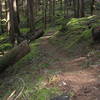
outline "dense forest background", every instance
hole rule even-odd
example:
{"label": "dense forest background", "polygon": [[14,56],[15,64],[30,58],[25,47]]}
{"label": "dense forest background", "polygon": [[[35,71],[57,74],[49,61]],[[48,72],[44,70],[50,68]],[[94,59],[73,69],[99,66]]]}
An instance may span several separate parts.
{"label": "dense forest background", "polygon": [[55,96],[64,94],[71,98],[71,100],[100,100],[100,66],[100,50],[100,0],[0,0],[0,100],[59,100],[60,95],[58,99],[54,98]]}
{"label": "dense forest background", "polygon": [[[65,22],[64,20],[67,20],[73,17],[78,18],[79,18],[92,15],[95,14],[99,15],[99,9],[100,3],[99,5],[99,0],[62,0],[25,0],[18,0],[20,1],[15,0],[11,0],[5,1],[7,0],[1,0],[0,3],[0,25],[1,43],[6,42],[8,42],[8,44],[5,44],[7,48],[9,48],[13,45],[18,44],[25,39],[27,39],[31,37],[31,35],[36,33],[36,31],[40,30],[40,29],[44,31],[50,27],[54,27],[59,26]],[[5,34],[7,38],[10,38],[5,41],[5,39],[3,39],[3,37]],[[9,43],[9,42],[12,44],[11,46]],[[61,22],[61,23],[59,22],[60,20]]]}

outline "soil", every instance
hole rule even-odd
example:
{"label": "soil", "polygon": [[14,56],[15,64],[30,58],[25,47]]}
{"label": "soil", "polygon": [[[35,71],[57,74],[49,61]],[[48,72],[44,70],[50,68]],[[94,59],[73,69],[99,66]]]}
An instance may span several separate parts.
{"label": "soil", "polygon": [[[99,62],[99,64],[92,65],[91,63],[89,66],[89,68],[84,68],[84,65],[85,67],[87,62],[87,58],[86,56],[82,57],[77,57],[79,58],[74,57],[71,59],[67,56],[67,52],[63,51],[61,48],[57,47],[54,46],[49,43],[49,36],[44,36],[46,37],[43,37],[41,42],[41,46],[40,48],[42,52],[46,57],[46,59],[56,59],[55,62],[52,62],[47,70],[55,70],[57,71],[56,75],[53,76],[52,81],[48,82],[47,83],[47,87],[57,87],[64,93],[70,94],[71,100],[100,100],[100,63],[100,59],[92,60],[98,62]],[[90,58],[92,59],[95,57]]]}
{"label": "soil", "polygon": [[[41,55],[40,60],[41,58],[40,62],[43,64],[47,64],[44,66],[49,66],[46,68],[42,68],[38,70],[36,70],[37,72],[38,73],[34,75],[40,74],[43,75],[47,77],[45,84],[45,89],[46,87],[48,88],[55,87],[59,88],[62,93],[61,95],[64,94],[68,94],[66,95],[70,96],[70,100],[100,100],[100,58],[96,58],[95,56],[90,56],[92,57],[87,58],[87,55],[81,56],[82,55],[74,56],[68,56],[69,54],[60,47],[58,46],[52,45],[49,40],[49,38],[52,36],[44,36],[39,40],[40,42],[40,46],[39,46],[42,57]],[[30,65],[25,65],[28,66],[28,69],[30,68],[29,66],[33,66],[36,61],[35,62],[31,62],[31,64],[29,63]],[[62,99],[57,98],[53,100],[60,100]],[[32,81],[35,81],[35,77],[33,74],[34,80]],[[37,62],[39,62],[38,58],[37,60],[36,58]],[[29,70],[34,72],[34,70],[30,69],[32,70]],[[54,73],[55,74],[48,73],[50,72]],[[24,69],[25,71],[25,66]],[[29,80],[31,80],[30,78]],[[60,97],[59,95],[58,97]]]}

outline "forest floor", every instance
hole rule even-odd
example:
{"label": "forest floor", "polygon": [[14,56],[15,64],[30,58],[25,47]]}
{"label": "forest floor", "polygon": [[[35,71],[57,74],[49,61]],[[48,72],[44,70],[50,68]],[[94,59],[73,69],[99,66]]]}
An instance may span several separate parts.
{"label": "forest floor", "polygon": [[[30,97],[32,98],[26,100],[49,100],[45,98],[42,97],[46,95],[45,93],[49,91],[40,90],[43,88],[43,89],[50,88],[55,88],[59,89],[61,95],[62,94],[67,94],[71,99],[69,100],[100,100],[100,64],[92,65],[90,63],[90,67],[86,68],[83,67],[87,65],[88,65],[87,58],[86,56],[80,57],[69,57],[67,54],[67,52],[60,48],[54,45],[53,45],[49,42],[49,38],[51,38],[51,36],[43,36],[41,39],[36,41],[36,43],[39,42],[38,48],[39,50],[40,55],[39,58],[36,57],[31,60],[31,62],[29,61],[23,62],[22,66],[19,66],[18,69],[12,69],[12,73],[13,72],[16,70],[18,71],[17,74],[11,74],[11,71],[10,74],[6,73],[5,84],[3,90],[5,89],[6,91],[7,92],[9,88],[11,88],[11,86],[16,84],[16,82],[14,83],[11,81],[16,77],[22,77],[22,78],[25,82],[27,88],[30,87],[30,89],[34,90],[33,86],[37,86],[40,92],[38,92],[34,95],[38,95],[34,97],[36,99],[33,99],[31,90],[27,90],[31,92]],[[35,76],[41,76],[46,78],[44,79],[40,78],[38,79],[39,81],[38,85],[35,85],[37,78],[39,78]],[[33,66],[43,66],[41,67],[40,67],[35,70],[34,70]],[[8,98],[9,94],[9,93],[5,96],[3,97]],[[100,62],[100,59],[96,59],[96,62]],[[19,98],[16,100],[25,100],[25,99]],[[91,58],[95,61],[95,57]],[[57,94],[53,92],[55,95],[51,97],[53,97]],[[45,92],[43,93],[41,97],[41,92]],[[13,91],[13,90],[15,87],[10,90]],[[23,67],[21,71],[21,68],[23,66],[25,67]],[[8,84],[12,84],[13,85],[8,85]],[[2,95],[2,91],[0,91],[1,93]],[[12,95],[12,91],[11,93],[10,91],[11,95]],[[26,98],[28,96],[24,97]],[[30,55],[33,56],[35,55]],[[50,96],[49,99],[51,98]],[[51,89],[50,91],[52,91]],[[3,99],[5,100],[7,99]],[[49,96],[49,93],[48,94]]]}
{"label": "forest floor", "polygon": [[[85,63],[87,59],[86,57],[82,57],[74,58],[73,56],[73,59],[68,57],[66,52],[50,44],[48,40],[49,36],[46,36],[42,39],[40,47],[42,52],[46,57],[46,59],[56,59],[56,61],[49,66],[47,70],[53,70],[58,71],[55,73],[57,73],[52,81],[53,82],[47,83],[47,87],[57,87],[62,91],[65,93],[70,93],[68,94],[72,97],[71,100],[100,100],[100,65],[94,65],[88,68],[82,68],[82,65],[85,65]],[[100,60],[100,59],[98,59],[98,63]]]}
{"label": "forest floor", "polygon": [[[100,54],[99,56],[100,50],[100,44],[96,45],[93,46],[97,48],[96,50],[97,54],[93,53],[95,52],[90,52],[84,46],[80,41],[79,48],[76,47],[76,50],[72,49],[74,50],[70,51],[76,53],[76,55],[71,54],[66,50],[64,48],[65,45],[62,47],[57,44],[52,43],[56,41],[51,37],[55,37],[54,33],[58,33],[56,32],[47,32],[44,36],[39,39],[38,39],[30,44],[31,50],[31,52],[13,66],[9,67],[1,76],[0,74],[0,100],[49,100],[54,97],[56,96],[63,95],[63,94],[69,96],[71,100],[100,100]],[[78,35],[76,35],[70,34],[71,38],[70,37],[66,37],[67,31],[64,35],[62,31],[59,38],[58,36],[57,39],[61,38],[60,43],[62,43],[62,44],[67,42],[71,44],[70,41],[72,37],[73,37]],[[78,33],[78,31],[76,31],[76,23],[75,26],[74,24],[75,32],[74,31],[71,33]],[[89,53],[81,53],[85,51],[89,52]],[[65,37],[69,39],[70,40],[65,39]],[[72,39],[73,43],[74,39]],[[75,22],[77,22],[76,19]]]}

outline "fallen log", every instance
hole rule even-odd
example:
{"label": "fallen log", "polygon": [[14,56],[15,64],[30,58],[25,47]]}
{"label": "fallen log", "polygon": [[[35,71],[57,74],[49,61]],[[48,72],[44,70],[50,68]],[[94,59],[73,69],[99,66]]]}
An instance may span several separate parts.
{"label": "fallen log", "polygon": [[11,66],[15,64],[17,62],[23,57],[30,52],[30,48],[28,43],[26,39],[25,41],[24,41],[17,46],[15,47],[2,57],[0,59],[0,72],[4,71],[4,70],[10,66]]}
{"label": "fallen log", "polygon": [[34,33],[36,34],[30,34],[32,35],[28,36],[27,41],[28,39],[29,43],[43,36],[44,32],[43,30],[38,30]]}

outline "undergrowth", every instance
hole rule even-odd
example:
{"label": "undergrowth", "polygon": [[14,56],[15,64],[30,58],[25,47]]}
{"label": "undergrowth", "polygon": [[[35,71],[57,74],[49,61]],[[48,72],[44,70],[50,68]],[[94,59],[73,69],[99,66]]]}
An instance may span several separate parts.
{"label": "undergrowth", "polygon": [[[65,26],[62,26],[62,30],[61,28],[60,31],[55,34],[54,35],[50,40],[51,43],[57,45],[66,50],[70,52],[70,54],[75,53],[77,54],[77,52],[81,54],[82,54],[83,51],[84,53],[88,52],[88,48],[90,47],[93,42],[92,37],[92,29],[95,27],[100,25],[100,21],[99,17],[95,16],[89,16],[91,17],[77,18],[71,18],[69,22],[66,22]],[[84,48],[84,52],[83,50]]]}
{"label": "undergrowth", "polygon": [[[42,56],[39,48],[40,44],[40,41],[38,40],[30,44],[31,48],[31,52],[23,58],[13,66],[9,67],[5,72],[5,75],[6,77],[3,81],[1,78],[0,83],[0,100],[5,100],[12,94],[13,94],[14,91],[16,91],[14,95],[16,98],[18,94],[22,91],[21,95],[17,98],[20,100],[24,100],[22,99],[27,98],[30,100],[48,100],[53,96],[60,93],[59,89],[55,87],[46,87],[47,81],[46,81],[48,76],[44,73],[40,71],[40,73],[39,74],[39,70],[47,68],[50,65],[47,63],[40,63],[43,61],[40,59],[43,59],[43,54]],[[8,75],[9,78],[7,78]]]}
{"label": "undergrowth", "polygon": [[[54,61],[56,59],[49,58],[51,59],[47,59],[47,55],[44,59],[45,54],[44,56],[41,52],[42,50],[40,49],[41,39],[40,40],[36,40],[36,41],[30,44],[31,48],[31,52],[23,58],[13,66],[10,66],[5,72],[6,79],[5,77],[4,80],[0,79],[0,100],[7,100],[8,97],[16,90],[15,97],[22,91],[22,92],[19,98],[17,99],[22,100],[25,98],[31,100],[48,100],[52,97],[62,92],[56,87],[49,87],[48,88],[47,83],[53,80],[51,79],[51,74],[53,75],[55,72],[48,70],[45,73],[45,69],[46,69],[50,66],[49,63],[50,61]],[[63,19],[65,18],[58,19],[56,24],[55,23],[53,27],[48,28],[45,32],[46,36],[48,32],[54,32],[55,34],[51,36],[50,41],[50,43],[54,44],[56,47],[56,45],[62,47],[60,48],[67,50],[65,51],[71,54],[74,52],[77,54],[82,54],[82,52],[86,53],[87,52],[90,50],[89,46],[91,45],[92,41],[91,32],[92,28],[97,26],[100,25],[100,19],[95,16],[89,16],[91,17],[79,18],[80,19],[74,18],[70,19],[70,21]],[[20,32],[26,32],[29,30],[24,28],[20,30],[22,31]],[[0,37],[1,41],[3,38],[4,37]],[[41,24],[40,26],[37,27],[41,27]],[[56,69],[57,71],[59,70],[57,69]],[[57,24],[57,26],[55,25]]]}

